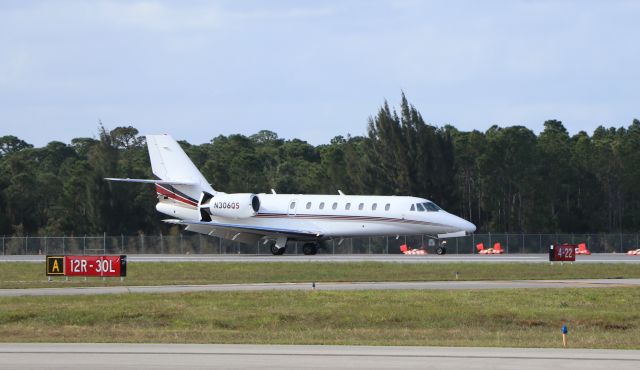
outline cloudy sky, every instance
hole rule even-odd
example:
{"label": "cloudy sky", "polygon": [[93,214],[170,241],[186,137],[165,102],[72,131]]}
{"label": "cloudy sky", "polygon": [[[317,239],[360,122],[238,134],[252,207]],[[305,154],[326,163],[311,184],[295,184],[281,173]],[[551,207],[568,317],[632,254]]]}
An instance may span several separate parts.
{"label": "cloudy sky", "polygon": [[135,125],[142,133],[171,133],[174,137],[201,144],[220,134],[240,133],[249,135],[266,128],[286,138],[300,138],[319,145],[338,135],[364,135],[367,119],[386,100],[397,106],[402,90],[430,124],[451,124],[462,130],[485,130],[492,125],[524,125],[539,133],[545,119],[561,119],[572,134],[584,129],[590,133],[598,126],[628,126],[634,118],[640,118],[640,1],[317,1],[0,1],[0,135],[13,134],[39,147],[54,139],[69,142],[72,137],[96,136],[99,119],[108,128],[125,125]]}

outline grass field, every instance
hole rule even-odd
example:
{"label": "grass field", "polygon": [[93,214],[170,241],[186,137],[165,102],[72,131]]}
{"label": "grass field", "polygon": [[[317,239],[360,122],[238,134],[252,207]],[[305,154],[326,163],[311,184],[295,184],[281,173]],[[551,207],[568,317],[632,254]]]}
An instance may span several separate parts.
{"label": "grass field", "polygon": [[329,344],[463,346],[553,347],[561,346],[560,326],[563,318],[568,320],[571,348],[640,348],[640,288],[596,289],[503,290],[487,291],[369,291],[347,292],[314,291],[300,292],[235,292],[168,294],[131,294],[107,296],[39,297],[0,298],[0,342],[117,342]]}
{"label": "grass field", "polygon": [[559,279],[602,278],[640,278],[640,267],[632,264],[575,264],[553,265],[541,263],[497,263],[493,264],[479,263],[465,263],[409,264],[374,262],[350,263],[218,263],[181,262],[183,263],[128,263],[128,275],[123,283],[117,278],[109,278],[104,281],[100,278],[90,278],[86,281],[82,278],[75,278],[70,281],[65,281],[61,278],[55,278],[53,282],[47,282],[44,264],[26,263],[0,263],[0,288],[60,287],[65,286],[142,285],[234,283],[293,282],[392,281],[419,281],[454,280],[456,270],[461,280]]}

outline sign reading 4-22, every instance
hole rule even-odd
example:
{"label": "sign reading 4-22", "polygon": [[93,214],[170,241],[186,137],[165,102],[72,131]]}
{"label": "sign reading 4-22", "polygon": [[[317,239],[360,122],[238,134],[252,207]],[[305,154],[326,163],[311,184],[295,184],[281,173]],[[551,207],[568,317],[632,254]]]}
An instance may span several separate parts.
{"label": "sign reading 4-22", "polygon": [[575,261],[576,256],[575,253],[576,245],[570,244],[563,244],[559,245],[550,245],[549,256],[550,261],[560,261],[564,262],[566,261],[571,262]]}

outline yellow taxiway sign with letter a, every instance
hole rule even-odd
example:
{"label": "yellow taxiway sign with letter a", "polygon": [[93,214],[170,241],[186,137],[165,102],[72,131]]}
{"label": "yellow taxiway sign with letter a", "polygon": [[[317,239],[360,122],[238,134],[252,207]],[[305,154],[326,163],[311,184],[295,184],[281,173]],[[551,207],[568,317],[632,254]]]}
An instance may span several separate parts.
{"label": "yellow taxiway sign with letter a", "polygon": [[46,274],[47,276],[54,275],[65,275],[65,269],[64,256],[46,256],[47,261],[46,266],[47,267]]}

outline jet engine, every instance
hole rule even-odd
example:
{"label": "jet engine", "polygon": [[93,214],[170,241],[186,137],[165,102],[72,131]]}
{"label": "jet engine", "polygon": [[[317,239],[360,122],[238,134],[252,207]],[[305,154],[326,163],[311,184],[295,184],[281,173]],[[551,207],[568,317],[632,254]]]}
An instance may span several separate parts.
{"label": "jet engine", "polygon": [[211,216],[238,219],[252,217],[256,215],[260,208],[260,201],[257,195],[249,193],[241,193],[231,194],[219,193],[214,196],[204,192],[201,198],[199,207],[202,221],[211,221]]}

